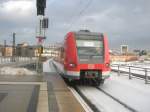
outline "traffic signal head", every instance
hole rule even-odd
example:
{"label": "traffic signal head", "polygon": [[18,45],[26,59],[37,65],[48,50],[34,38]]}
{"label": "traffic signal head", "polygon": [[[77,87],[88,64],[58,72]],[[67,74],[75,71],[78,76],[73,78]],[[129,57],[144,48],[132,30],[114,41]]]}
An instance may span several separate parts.
{"label": "traffic signal head", "polygon": [[45,13],[46,3],[46,0],[37,0],[37,15],[43,15],[44,17]]}
{"label": "traffic signal head", "polygon": [[39,7],[42,8],[40,7],[45,8],[46,8],[46,0],[37,0],[37,8]]}

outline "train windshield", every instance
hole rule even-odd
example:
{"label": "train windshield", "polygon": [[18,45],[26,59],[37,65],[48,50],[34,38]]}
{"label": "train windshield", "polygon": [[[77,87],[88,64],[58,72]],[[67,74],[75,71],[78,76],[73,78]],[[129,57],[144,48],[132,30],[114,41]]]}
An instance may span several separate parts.
{"label": "train windshield", "polygon": [[76,40],[77,48],[78,56],[80,61],[87,60],[98,60],[103,59],[103,58],[104,52],[103,54],[104,50],[103,51],[104,47],[103,49],[104,44],[103,46],[103,41],[99,40],[83,40],[79,39],[81,40]]}

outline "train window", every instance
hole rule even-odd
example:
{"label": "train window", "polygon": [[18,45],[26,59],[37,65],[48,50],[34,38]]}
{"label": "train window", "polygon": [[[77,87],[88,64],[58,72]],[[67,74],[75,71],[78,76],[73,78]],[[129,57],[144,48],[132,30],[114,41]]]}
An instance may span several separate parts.
{"label": "train window", "polygon": [[98,59],[104,56],[102,55],[104,54],[103,51],[104,51],[103,48],[103,41],[97,40],[76,40],[77,48],[78,56],[81,60],[81,58],[85,58],[92,59],[90,58],[96,59],[97,58]]}
{"label": "train window", "polygon": [[89,56],[103,56],[103,49],[99,47],[100,48],[96,47],[79,47],[77,48],[78,50],[78,55],[80,56],[84,55]]}

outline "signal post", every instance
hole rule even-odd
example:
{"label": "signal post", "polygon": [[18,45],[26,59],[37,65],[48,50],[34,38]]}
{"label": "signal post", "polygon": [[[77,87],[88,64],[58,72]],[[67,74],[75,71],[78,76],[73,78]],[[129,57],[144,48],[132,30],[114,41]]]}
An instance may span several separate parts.
{"label": "signal post", "polygon": [[45,16],[46,0],[38,0],[36,1],[37,11],[37,18],[36,33],[37,44],[38,50],[38,60],[36,65],[36,69],[38,72],[42,72],[42,68],[41,70],[42,67],[41,65],[42,65],[41,57],[43,52],[43,43],[46,38],[46,30],[48,27],[48,18],[45,17]]}

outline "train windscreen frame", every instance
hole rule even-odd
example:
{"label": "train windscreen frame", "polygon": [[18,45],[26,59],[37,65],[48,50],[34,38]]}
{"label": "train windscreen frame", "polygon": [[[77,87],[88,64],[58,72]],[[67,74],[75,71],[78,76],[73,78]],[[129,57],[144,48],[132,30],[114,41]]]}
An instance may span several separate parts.
{"label": "train windscreen frame", "polygon": [[87,35],[83,34],[85,35],[76,35],[76,43],[77,51],[79,62],[80,63],[92,63],[90,64],[97,63],[103,63],[104,59],[104,47],[103,36],[97,35]]}

